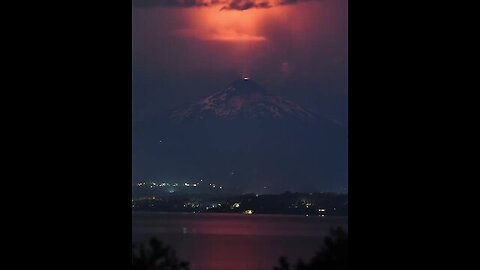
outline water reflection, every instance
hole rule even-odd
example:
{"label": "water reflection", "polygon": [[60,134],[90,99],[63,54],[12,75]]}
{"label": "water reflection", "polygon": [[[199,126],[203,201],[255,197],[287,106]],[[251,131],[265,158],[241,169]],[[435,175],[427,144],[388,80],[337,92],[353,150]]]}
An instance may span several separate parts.
{"label": "water reflection", "polygon": [[151,237],[155,237],[172,246],[177,252],[179,257],[190,262],[191,270],[257,270],[272,269],[277,262],[279,257],[286,256],[295,261],[299,258],[307,260],[313,256],[323,243],[323,238],[328,235],[330,228],[340,226],[348,230],[348,217],[309,217],[265,215],[199,214],[182,214],[134,213],[132,221],[133,229],[133,240],[137,242],[145,242]]}

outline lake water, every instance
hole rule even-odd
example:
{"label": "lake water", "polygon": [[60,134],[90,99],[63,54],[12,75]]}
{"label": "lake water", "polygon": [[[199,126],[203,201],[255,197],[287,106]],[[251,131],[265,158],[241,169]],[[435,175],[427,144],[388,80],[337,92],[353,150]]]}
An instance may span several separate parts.
{"label": "lake water", "polygon": [[215,214],[173,213],[146,213],[134,212],[132,216],[132,240],[137,243],[142,242],[146,243],[150,237],[154,237],[171,246],[175,249],[180,259],[189,262],[191,270],[272,270],[277,263],[280,256],[286,256],[295,262],[299,258],[308,261],[323,244],[323,237],[327,236],[330,228],[340,226],[348,231],[348,217],[340,217],[295,216],[273,215]]}

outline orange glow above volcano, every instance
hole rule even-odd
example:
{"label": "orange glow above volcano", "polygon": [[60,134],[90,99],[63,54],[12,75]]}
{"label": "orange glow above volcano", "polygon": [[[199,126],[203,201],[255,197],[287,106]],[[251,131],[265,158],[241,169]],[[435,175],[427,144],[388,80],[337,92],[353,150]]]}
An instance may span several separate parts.
{"label": "orange glow above volcano", "polygon": [[192,22],[194,26],[188,29],[180,29],[175,32],[179,36],[193,38],[201,40],[217,41],[222,42],[264,42],[269,40],[263,32],[262,34],[260,27],[263,20],[281,13],[283,9],[279,8],[271,9],[253,9],[241,11],[219,10],[218,7],[197,8],[193,13],[191,13]]}

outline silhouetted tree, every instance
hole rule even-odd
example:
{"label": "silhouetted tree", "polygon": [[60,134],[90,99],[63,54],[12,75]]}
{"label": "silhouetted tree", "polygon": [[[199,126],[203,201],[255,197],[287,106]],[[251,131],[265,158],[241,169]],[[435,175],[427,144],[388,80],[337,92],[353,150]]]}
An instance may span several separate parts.
{"label": "silhouetted tree", "polygon": [[187,262],[180,261],[176,256],[175,251],[168,246],[164,246],[162,242],[154,238],[152,238],[149,242],[150,247],[147,251],[142,243],[137,252],[134,245],[132,245],[132,269],[135,270],[189,270],[189,266]]}
{"label": "silhouetted tree", "polygon": [[282,256],[281,258],[280,256],[279,262],[280,266],[278,267],[274,267],[274,270],[290,270],[290,266],[288,262],[288,259],[287,258]]}
{"label": "silhouetted tree", "polygon": [[[325,237],[324,242],[325,246],[318,252],[314,256],[309,263],[304,263],[303,261],[299,260],[296,266],[296,270],[343,270],[348,268],[348,234],[340,227],[335,229],[331,229],[330,236]],[[280,266],[274,267],[274,270],[290,270],[290,265],[286,257],[280,257],[279,262]]]}

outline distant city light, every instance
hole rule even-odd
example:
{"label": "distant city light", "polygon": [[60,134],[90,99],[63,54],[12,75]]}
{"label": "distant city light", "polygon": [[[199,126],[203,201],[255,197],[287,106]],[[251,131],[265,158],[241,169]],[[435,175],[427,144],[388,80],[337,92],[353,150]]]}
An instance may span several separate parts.
{"label": "distant city light", "polygon": [[[183,182],[179,183],[177,182],[173,183],[165,182],[160,183],[152,181],[145,183],[146,182],[141,182],[133,185],[140,187],[145,186],[150,189],[166,187],[198,187],[201,185],[199,184],[203,182],[203,179],[199,179],[201,180],[197,182],[193,179],[188,182]],[[209,183],[208,185],[213,189],[222,189],[225,188],[214,183]]]}
{"label": "distant city light", "polygon": [[[157,193],[150,191],[150,185],[153,186],[153,182],[148,182],[144,189],[148,189],[151,195],[145,195],[137,197],[132,196],[132,211],[141,211],[152,207],[152,211],[163,211],[168,210],[188,212],[223,212],[240,213],[250,215],[259,209],[252,209],[248,202],[253,202],[263,208],[261,212],[269,213],[273,211],[279,211],[275,207],[269,210],[268,201],[268,196],[260,198],[259,194],[245,193],[242,198],[235,197],[198,197],[192,193],[192,196],[183,196],[177,197],[172,193],[180,193],[185,190],[194,189],[192,182],[185,182],[181,181],[178,188],[169,187],[161,188],[162,192]],[[284,213],[299,215],[324,217],[342,215],[346,212],[341,208],[336,212],[336,207],[328,208],[332,213],[327,213],[327,209],[319,207],[319,200],[315,198],[306,199],[300,195],[295,198],[291,198],[290,195],[275,195],[280,197],[283,204],[283,209]],[[315,193],[315,196],[324,197],[319,193]],[[191,188],[183,186],[187,183]],[[265,197],[267,200],[267,205],[264,204]],[[221,187],[211,183],[212,186]],[[132,186],[138,186],[138,182]],[[200,190],[200,194],[206,190]],[[316,208],[318,212],[310,212],[315,210]],[[311,205],[312,209],[308,209]]]}

